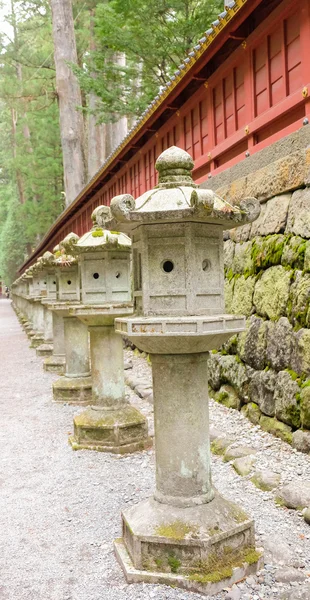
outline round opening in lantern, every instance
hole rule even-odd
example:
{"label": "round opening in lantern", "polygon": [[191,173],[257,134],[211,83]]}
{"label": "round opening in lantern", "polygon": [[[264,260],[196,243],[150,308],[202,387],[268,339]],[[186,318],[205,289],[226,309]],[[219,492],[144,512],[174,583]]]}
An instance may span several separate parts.
{"label": "round opening in lantern", "polygon": [[53,281],[53,285],[56,285],[56,281]]}
{"label": "round opening in lantern", "polygon": [[116,274],[116,278],[120,278],[121,274],[122,273],[118,272]]}
{"label": "round opening in lantern", "polygon": [[170,260],[165,260],[162,264],[162,268],[164,272],[169,273],[174,269],[174,263]]}
{"label": "round opening in lantern", "polygon": [[208,259],[204,259],[202,262],[202,270],[205,272],[209,271],[211,268],[211,264],[209,260]]}
{"label": "round opening in lantern", "polygon": [[99,272],[98,274],[97,272],[93,274],[93,278],[97,280],[98,278],[99,280]]}
{"label": "round opening in lantern", "polygon": [[71,285],[72,281],[71,283],[71,280],[67,280],[67,284],[70,285]]}

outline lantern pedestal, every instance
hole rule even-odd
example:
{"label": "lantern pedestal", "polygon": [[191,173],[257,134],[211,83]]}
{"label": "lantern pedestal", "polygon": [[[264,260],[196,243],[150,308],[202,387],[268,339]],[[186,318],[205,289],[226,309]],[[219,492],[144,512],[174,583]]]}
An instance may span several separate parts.
{"label": "lantern pedestal", "polygon": [[235,504],[221,497],[212,486],[210,461],[207,350],[220,347],[231,335],[244,329],[244,317],[229,315],[214,315],[206,317],[166,317],[117,319],[116,331],[125,335],[142,350],[151,353],[153,381],[156,461],[156,488],[154,497],[128,509],[122,513],[123,527],[123,538],[115,543],[116,553],[128,581],[143,581],[162,582],[209,594],[215,593],[257,569],[261,555],[255,548],[254,524],[245,512]]}
{"label": "lantern pedestal", "polygon": [[63,316],[53,311],[52,313],[53,339],[53,354],[46,359],[43,364],[43,367],[45,371],[56,373],[60,375],[65,375],[65,352],[64,331],[64,327]]}
{"label": "lantern pedestal", "polygon": [[36,348],[41,345],[44,341],[44,312],[43,307],[41,303],[41,297],[32,298],[33,308],[33,329],[30,333],[31,341],[30,348]]}
{"label": "lantern pedestal", "polygon": [[92,371],[92,393],[91,406],[84,412],[74,418],[74,435],[69,440],[74,450],[85,449],[123,454],[145,449],[151,445],[148,435],[148,428],[146,419],[140,412],[129,404],[125,395],[123,346],[121,337],[116,334],[114,328],[114,321],[116,316],[127,314],[132,314],[132,303],[119,304],[102,306],[89,306],[85,305],[75,309],[75,315],[89,328]]}
{"label": "lantern pedestal", "polygon": [[53,397],[55,402],[67,403],[79,405],[88,405],[91,400],[91,392],[92,384],[89,361],[88,336],[87,327],[74,316],[70,315],[70,311],[75,307],[59,304],[53,305],[52,309],[63,317],[64,323],[65,352],[66,368],[65,376],[53,383]]}

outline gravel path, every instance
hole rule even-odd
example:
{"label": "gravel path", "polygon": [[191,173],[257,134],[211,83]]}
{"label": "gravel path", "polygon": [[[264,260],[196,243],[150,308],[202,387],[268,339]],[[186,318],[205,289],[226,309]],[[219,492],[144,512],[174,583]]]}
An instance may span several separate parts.
{"label": "gravel path", "polygon": [[[151,494],[154,486],[154,456],[152,451],[121,458],[106,454],[89,452],[73,452],[66,441],[72,429],[72,418],[80,409],[66,405],[57,405],[52,402],[51,383],[57,377],[43,371],[41,358],[36,357],[11,308],[9,301],[0,300],[0,401],[1,405],[0,452],[0,600],[145,600],[151,598],[162,600],[198,600],[201,596],[163,586],[147,585],[127,585],[112,551],[113,539],[120,536],[120,511],[126,504],[136,502]],[[310,571],[310,528],[297,512],[277,507],[271,493],[258,491],[250,481],[237,475],[231,466],[218,457],[213,457],[213,477],[215,485],[226,497],[240,502],[255,519],[259,546],[271,537],[286,549],[285,569],[292,563],[304,579]],[[283,480],[293,477],[310,478],[309,457],[295,452],[284,443],[257,429],[236,412],[211,402],[212,422],[216,428],[254,446],[258,450],[257,462],[280,472]],[[281,599],[283,590],[301,591],[305,584],[293,581],[287,584],[275,580],[277,569],[272,556],[259,576],[241,583],[231,592],[235,600]],[[150,381],[150,369],[144,359],[132,355],[134,375]],[[140,399],[128,388],[131,400],[151,419],[152,405]],[[213,598],[219,600],[230,597],[224,592]]]}

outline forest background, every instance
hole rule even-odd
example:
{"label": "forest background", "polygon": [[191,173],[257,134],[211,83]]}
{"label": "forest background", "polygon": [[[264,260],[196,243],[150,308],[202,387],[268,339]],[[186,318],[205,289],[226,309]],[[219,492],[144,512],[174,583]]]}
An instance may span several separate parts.
{"label": "forest background", "polygon": [[210,24],[223,9],[224,0],[44,0],[0,0],[0,9],[3,16],[0,28],[0,277],[8,286],[15,279],[17,269],[30,254],[57,217],[96,172],[176,69]]}

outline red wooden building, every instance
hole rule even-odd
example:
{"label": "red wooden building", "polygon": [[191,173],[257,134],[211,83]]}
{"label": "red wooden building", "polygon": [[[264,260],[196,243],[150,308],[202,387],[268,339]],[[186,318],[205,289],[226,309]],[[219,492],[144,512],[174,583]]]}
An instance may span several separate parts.
{"label": "red wooden building", "polygon": [[200,183],[302,127],[308,121],[310,110],[310,0],[232,0],[191,52],[167,85],[143,114],[137,124],[75,200],[58,218],[28,261],[23,265],[21,272],[46,250],[51,250],[68,232],[73,231],[80,235],[91,227],[90,215],[98,204],[108,204],[113,196],[127,191],[136,197],[156,184],[155,162],[158,155],[169,146],[176,145],[188,151],[195,160],[194,178]]}

